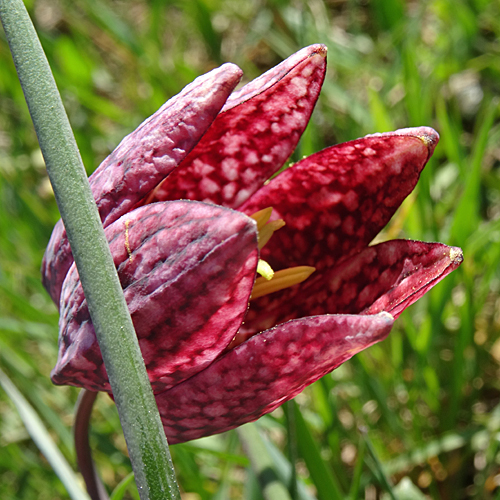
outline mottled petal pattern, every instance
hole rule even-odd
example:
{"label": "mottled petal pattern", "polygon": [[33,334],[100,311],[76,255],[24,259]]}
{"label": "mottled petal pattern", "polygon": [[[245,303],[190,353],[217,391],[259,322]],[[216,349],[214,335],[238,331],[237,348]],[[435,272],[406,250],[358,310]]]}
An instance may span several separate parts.
{"label": "mottled petal pattern", "polygon": [[460,248],[452,247],[437,243],[427,243],[416,241],[408,241],[394,240],[372,247],[365,252],[369,258],[370,251],[374,248],[373,257],[378,263],[379,269],[385,267],[384,271],[380,274],[382,279],[376,282],[381,287],[387,288],[386,282],[390,282],[390,275],[400,269],[398,278],[390,288],[380,295],[380,288],[367,284],[360,295],[360,300],[365,300],[365,306],[360,314],[375,314],[381,311],[388,311],[395,319],[408,307],[415,302],[446,276],[457,268],[463,262],[463,253]]}
{"label": "mottled petal pattern", "polygon": [[317,273],[304,283],[282,293],[268,296],[253,302],[245,320],[244,332],[257,332],[288,320],[308,315],[337,314],[375,314],[383,311],[388,312],[396,318],[407,308],[427,292],[431,288],[461,264],[463,257],[460,249],[437,243],[429,243],[407,240],[393,240],[369,247],[352,257],[327,270]]}
{"label": "mottled petal pattern", "polygon": [[[232,210],[197,202],[181,201],[149,205],[133,211],[112,224],[105,230],[136,330],[143,355],[154,390],[161,391],[201,370],[213,361],[228,345],[242,322],[254,280],[258,257],[256,224],[252,219]],[[73,264],[63,285],[60,331],[60,350],[58,362],[52,374],[52,380],[58,384],[82,385],[93,390],[110,390],[99,349],[76,268]]]}
{"label": "mottled petal pattern", "polygon": [[[238,67],[232,64],[225,64],[191,83],[179,94],[168,101],[154,114],[123,140],[117,147],[102,163],[89,179],[91,187],[104,227],[131,210],[163,180],[186,156],[193,148],[204,134],[218,114],[230,94],[241,78],[242,72]],[[42,265],[43,284],[57,305],[59,304],[60,289],[65,276],[73,260],[62,222],[58,221],[46,251]]]}
{"label": "mottled petal pattern", "polygon": [[226,105],[204,137],[183,163],[156,191],[151,201],[185,198],[211,202],[236,209],[283,165],[293,151],[308,122],[321,89],[326,69],[326,48],[322,45],[314,45],[299,52],[232,95]]}
{"label": "mottled petal pattern", "polygon": [[263,257],[276,269],[299,265],[310,265],[320,270],[326,268],[364,248],[388,222],[402,202],[414,188],[423,169],[439,138],[435,130],[425,127],[421,127],[366,137],[328,148],[301,161],[286,170],[261,189],[239,209],[248,215],[268,206],[273,206],[273,217],[286,221],[286,227],[276,233],[262,252]]}
{"label": "mottled petal pattern", "polygon": [[258,418],[276,408],[299,393],[307,386],[334,369],[360,351],[385,338],[391,330],[393,319],[390,314],[383,313],[372,316],[331,315],[305,318],[287,323],[258,334],[226,354],[201,373],[156,397],[165,430],[170,443],[177,443],[225,431]]}
{"label": "mottled petal pattern", "polygon": [[[225,65],[196,80],[128,136],[91,176],[90,181],[169,441],[177,443],[228,430],[268,413],[358,352],[387,337],[395,318],[462,262],[462,250],[440,244],[399,240],[368,246],[415,186],[440,137],[432,128],[420,127],[372,135],[326,149],[300,161],[269,181],[290,156],[309,120],[326,73],[326,46],[314,45],[300,51],[259,78],[231,94],[242,73],[235,65]],[[54,382],[110,392],[110,387],[83,292],[62,223],[55,227],[42,264],[43,283],[61,309],[59,357],[51,377]],[[317,269],[307,280],[283,290],[259,286],[249,303],[260,257],[278,271],[294,266],[312,266]],[[266,241],[266,230],[277,229],[257,215],[261,227],[247,215],[272,207],[271,220],[283,219],[287,224]],[[298,268],[273,275],[291,277]],[[182,198],[198,201],[167,201]]]}

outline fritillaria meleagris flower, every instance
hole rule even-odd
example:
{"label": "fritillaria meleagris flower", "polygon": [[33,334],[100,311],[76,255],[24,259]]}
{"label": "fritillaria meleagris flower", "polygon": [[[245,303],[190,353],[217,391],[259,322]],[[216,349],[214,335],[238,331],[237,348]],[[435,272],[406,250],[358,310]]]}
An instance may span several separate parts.
{"label": "fritillaria meleagris flower", "polygon": [[[427,126],[373,135],[325,149],[305,158],[268,181],[288,160],[307,124],[320,91],[326,68],[326,48],[320,44],[305,48],[238,91],[234,91],[242,72],[229,63],[195,80],[122,141],[89,179],[139,339],[144,359],[169,441],[176,443],[228,430],[269,412],[360,351],[386,337],[399,314],[462,262],[461,250],[437,243],[397,240],[368,246],[414,187],[438,140],[438,134]],[[110,392],[109,383],[62,222],[56,224],[42,265],[43,281],[61,312],[59,358],[51,376],[54,382]]]}

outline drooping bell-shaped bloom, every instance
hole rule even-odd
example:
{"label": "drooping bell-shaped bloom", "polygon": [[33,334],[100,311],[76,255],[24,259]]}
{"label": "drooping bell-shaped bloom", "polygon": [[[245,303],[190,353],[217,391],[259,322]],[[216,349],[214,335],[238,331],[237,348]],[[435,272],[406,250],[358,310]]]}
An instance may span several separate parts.
{"label": "drooping bell-shaped bloom", "polygon": [[[326,47],[317,44],[302,50],[251,83],[234,92],[242,71],[228,63],[194,81],[125,139],[91,176],[90,180],[169,441],[176,443],[228,430],[268,413],[358,352],[386,337],[398,315],[462,262],[461,250],[440,244],[397,240],[369,246],[415,185],[439,138],[435,131],[426,127],[377,134],[325,149],[296,163],[269,181],[288,159],[306,126],[320,91],[326,68]],[[44,283],[61,312],[59,357],[51,377],[54,382],[110,392],[109,383],[62,222],[57,223],[41,266]],[[296,275],[310,272],[316,271],[300,285]],[[256,281],[256,272],[265,275]]]}

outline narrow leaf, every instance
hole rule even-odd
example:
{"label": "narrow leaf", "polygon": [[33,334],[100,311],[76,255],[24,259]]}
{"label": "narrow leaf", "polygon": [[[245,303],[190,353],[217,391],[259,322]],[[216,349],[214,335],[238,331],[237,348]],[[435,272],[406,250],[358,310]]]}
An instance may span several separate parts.
{"label": "narrow leaf", "polygon": [[73,500],[90,500],[88,495],[78,486],[80,481],[52,439],[47,429],[35,411],[4,372],[0,369],[0,385],[14,404],[29,434],[37,446],[46,458]]}
{"label": "narrow leaf", "polygon": [[322,500],[328,500],[343,499],[344,497],[339,481],[333,474],[331,470],[325,463],[320,453],[317,442],[311,433],[297,405],[295,411],[297,430],[297,437],[300,454],[305,461],[318,492],[318,498]]}
{"label": "narrow leaf", "polygon": [[290,496],[286,487],[279,479],[274,466],[272,459],[267,452],[264,443],[256,425],[249,424],[238,428],[237,432],[245,452],[250,459],[253,470],[258,479],[261,486],[263,496],[267,500],[291,500]]}

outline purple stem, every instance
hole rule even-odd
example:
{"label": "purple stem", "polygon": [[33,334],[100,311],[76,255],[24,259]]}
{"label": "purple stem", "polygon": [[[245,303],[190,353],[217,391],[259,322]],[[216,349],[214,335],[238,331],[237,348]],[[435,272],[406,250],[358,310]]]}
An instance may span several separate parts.
{"label": "purple stem", "polygon": [[89,443],[89,424],[92,411],[93,405],[98,393],[84,389],[80,392],[75,409],[74,436],[77,461],[78,466],[83,477],[89,494],[92,500],[109,500],[109,497],[100,479],[97,474],[92,457],[91,449]]}

